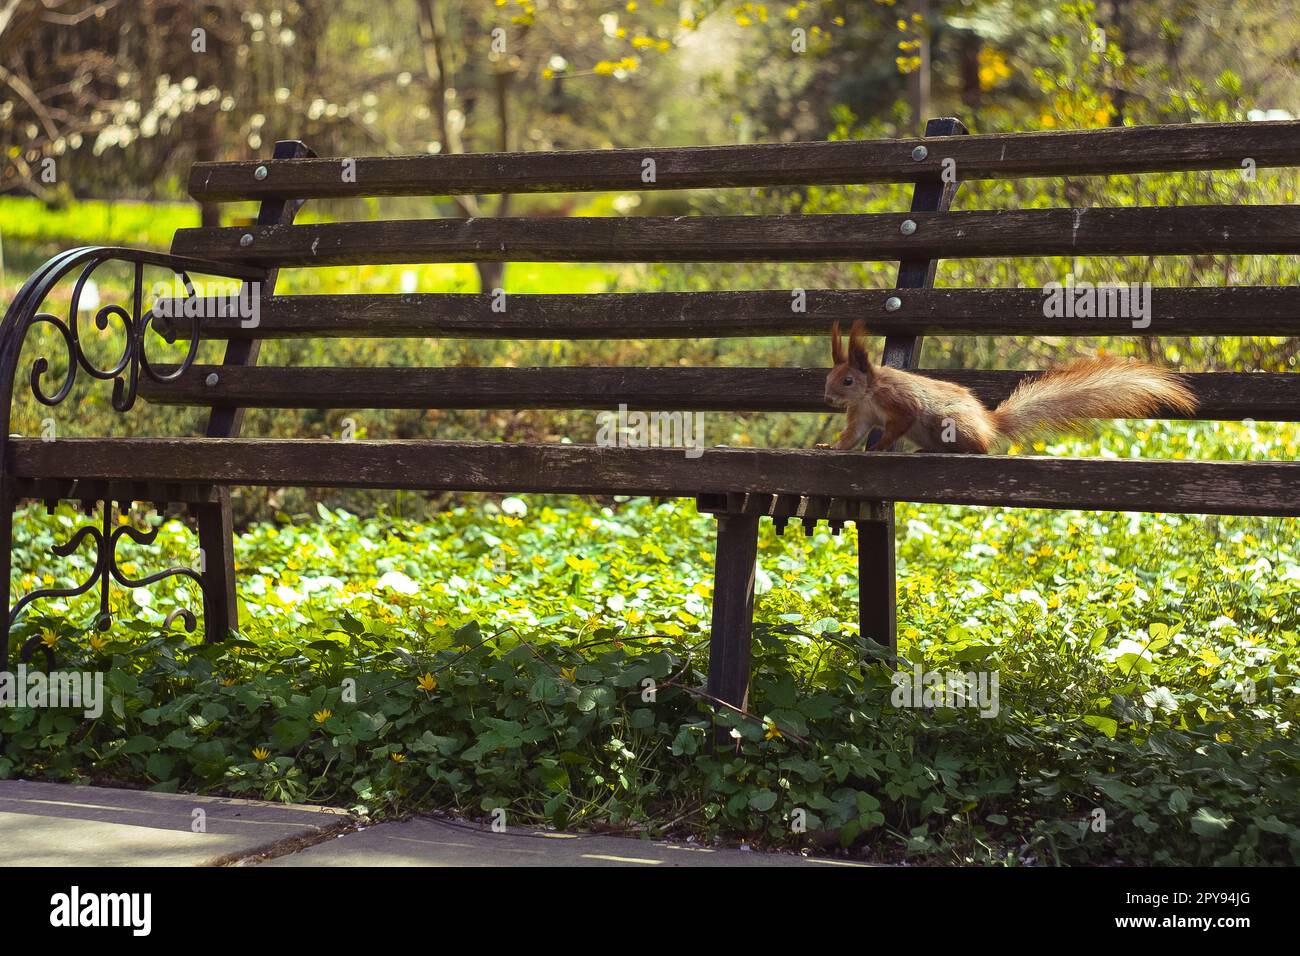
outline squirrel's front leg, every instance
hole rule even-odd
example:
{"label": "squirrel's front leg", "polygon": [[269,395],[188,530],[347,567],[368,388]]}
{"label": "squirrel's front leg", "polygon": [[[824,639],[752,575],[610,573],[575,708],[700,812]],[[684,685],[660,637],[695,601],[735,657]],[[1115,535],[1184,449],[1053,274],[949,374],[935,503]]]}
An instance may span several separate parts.
{"label": "squirrel's front leg", "polygon": [[878,440],[868,447],[868,451],[881,451],[887,449],[907,434],[915,423],[914,418],[900,420],[893,419],[886,422],[884,431]]}
{"label": "squirrel's front leg", "polygon": [[846,426],[833,447],[839,450],[850,450],[858,446],[867,436],[871,428],[871,422],[855,407],[848,408]]}

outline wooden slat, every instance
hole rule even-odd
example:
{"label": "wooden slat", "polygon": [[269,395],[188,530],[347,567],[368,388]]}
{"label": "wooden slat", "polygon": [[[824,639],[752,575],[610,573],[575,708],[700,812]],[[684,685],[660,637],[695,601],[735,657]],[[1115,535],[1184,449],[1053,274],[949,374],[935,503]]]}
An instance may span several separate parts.
{"label": "wooden slat", "polygon": [[[415,220],[177,230],[172,249],[176,254],[273,266],[502,261],[654,262],[729,261],[828,261],[1074,255],[1253,253],[1291,253],[1300,248],[1300,207],[1204,205],[1179,207],[1097,208],[793,216],[508,218]],[[905,219],[917,223],[916,233],[906,236],[899,232]]]}
{"label": "wooden slat", "polygon": [[[1248,157],[1260,168],[1300,164],[1300,121],[1259,123],[1193,124],[1075,131],[931,137],[913,139],[696,147],[356,158],[349,177],[344,177],[343,159],[194,164],[189,181],[190,195],[201,201],[284,198],[633,190],[792,185],[908,182],[940,171],[944,159],[953,159],[960,180],[1070,175],[1106,175],[1171,170],[1239,168]],[[646,159],[654,162],[654,180],[646,182]],[[928,149],[920,162],[911,154],[918,145]],[[264,179],[255,176],[262,165],[268,169]]]}
{"label": "wooden slat", "polygon": [[[664,410],[832,412],[822,399],[827,369],[694,367],[640,368],[573,367],[517,368],[488,367],[400,368],[347,368],[194,366],[174,382],[160,384],[142,378],[139,394],[155,404],[228,405],[269,408],[453,408],[457,409],[538,408],[614,409],[622,402],[632,408]],[[1195,417],[1205,419],[1300,420],[1300,373],[1191,373],[1185,377],[1203,403]],[[1005,400],[1018,382],[1037,373],[1013,371],[923,370],[922,374],[968,386],[988,405]],[[215,385],[206,384],[211,374],[219,376]]]}
{"label": "wooden slat", "polygon": [[[1045,318],[1042,289],[807,290],[804,312],[794,312],[792,291],[508,295],[505,312],[493,310],[494,297],[488,294],[373,294],[276,296],[263,300],[256,327],[247,328],[237,315],[217,315],[229,306],[211,298],[201,305],[200,338],[208,339],[394,338],[399,337],[565,339],[740,337],[829,333],[832,321],[847,326],[860,317],[866,319],[872,334],[1217,336],[1222,335],[1300,335],[1300,286],[1151,289],[1151,324],[1135,329],[1130,318]],[[190,320],[158,317],[153,326],[188,339]],[[885,303],[896,295],[902,304],[896,311],[887,310]],[[176,312],[175,299],[163,311]]]}
{"label": "wooden slat", "polygon": [[814,495],[976,505],[1294,516],[1300,513],[1300,462],[1204,462],[848,452],[820,450],[711,448],[693,460],[676,449],[634,449],[583,445],[468,442],[121,438],[117,439],[14,439],[10,446],[11,473],[19,477],[83,477],[108,480],[206,482],[227,485],[383,488],[389,489],[684,496],[721,492]]}

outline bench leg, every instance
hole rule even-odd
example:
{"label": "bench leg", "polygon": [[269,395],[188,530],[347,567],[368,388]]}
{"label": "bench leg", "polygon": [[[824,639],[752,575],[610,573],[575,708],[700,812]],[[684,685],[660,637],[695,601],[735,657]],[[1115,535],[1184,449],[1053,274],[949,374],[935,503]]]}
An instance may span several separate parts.
{"label": "bench leg", "polygon": [[[753,607],[759,515],[723,514],[717,517],[718,526],[715,565],[715,579],[707,692],[711,696],[741,709],[746,708],[750,674]],[[725,743],[727,735],[721,734],[716,738]]]}
{"label": "bench leg", "polygon": [[897,653],[896,623],[895,526],[893,502],[883,502],[881,520],[855,521],[858,536],[859,606],[860,633],[879,644],[892,654]]}
{"label": "bench leg", "polygon": [[205,621],[205,642],[210,643],[226,639],[232,630],[238,629],[237,598],[233,549],[233,527],[229,489],[221,488],[217,502],[196,505],[199,530],[199,543],[203,556],[202,578]]}

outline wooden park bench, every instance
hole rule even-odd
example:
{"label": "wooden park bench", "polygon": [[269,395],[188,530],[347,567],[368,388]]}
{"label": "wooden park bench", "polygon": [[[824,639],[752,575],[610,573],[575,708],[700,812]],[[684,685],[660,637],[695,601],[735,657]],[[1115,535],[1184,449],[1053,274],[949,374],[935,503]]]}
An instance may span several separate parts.
{"label": "wooden park bench", "polygon": [[[1300,514],[1300,462],[1075,459],[776,448],[710,448],[694,459],[676,449],[495,441],[359,440],[322,446],[321,440],[240,438],[244,408],[574,408],[833,413],[822,400],[827,363],[817,368],[272,368],[256,363],[260,340],[309,337],[674,338],[824,334],[859,317],[886,338],[884,363],[915,368],[924,335],[1292,335],[1300,332],[1300,287],[1159,288],[1152,293],[1152,321],[1138,330],[1126,319],[1046,317],[1040,288],[934,289],[939,258],[1110,255],[1282,254],[1300,253],[1300,207],[1258,205],[949,211],[959,181],[1045,176],[1088,176],[1300,165],[1300,121],[971,136],[956,119],[940,119],[919,139],[576,152],[323,159],[296,142],[279,143],[270,161],[196,164],[188,188],[198,201],[261,200],[255,226],[179,229],[168,255],[109,248],[76,249],[53,259],[24,286],[5,317],[0,363],[6,397],[22,373],[48,405],[64,398],[78,366],[91,373],[76,334],[76,303],[66,320],[37,312],[50,290],[108,259],[135,263],[136,287],[122,311],[133,331],[119,366],[93,372],[114,384],[119,409],[135,400],[210,408],[204,438],[11,438],[5,421],[0,513],[6,523],[21,499],[105,501],[104,525],[81,530],[72,545],[97,542],[96,578],[106,613],[110,577],[126,587],[149,582],[123,576],[112,553],[123,532],[108,521],[111,502],[187,503],[196,514],[203,570],[172,569],[202,583],[207,640],[224,639],[237,624],[229,490],[231,486],[294,486],[517,493],[619,494],[693,498],[718,524],[708,693],[742,707],[747,696],[757,536],[760,520],[857,524],[861,633],[892,649],[895,641],[894,502],[1288,516]],[[503,312],[484,294],[275,295],[278,267],[508,260],[628,262],[898,260],[895,290],[808,290],[804,311],[793,309],[791,291],[510,296]],[[292,224],[301,201],[315,198],[896,183],[915,183],[910,211],[868,215],[458,219]],[[145,266],[258,282],[259,325],[204,308],[202,319],[171,319],[165,329],[194,345],[198,338],[226,341],[222,365],[149,365],[145,329],[164,324],[141,305]],[[1300,378],[1289,374],[1189,374],[1205,419],[1300,419]],[[72,369],[66,384],[42,361],[20,369],[19,353],[30,326],[42,322],[60,331]],[[987,403],[1004,399],[1022,372],[944,371],[927,373],[971,386]],[[9,587],[9,551],[0,578]]]}

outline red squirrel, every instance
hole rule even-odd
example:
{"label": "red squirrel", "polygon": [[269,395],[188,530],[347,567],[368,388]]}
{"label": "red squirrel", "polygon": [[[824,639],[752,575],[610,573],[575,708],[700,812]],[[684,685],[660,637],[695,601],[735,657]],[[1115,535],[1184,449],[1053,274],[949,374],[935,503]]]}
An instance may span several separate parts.
{"label": "red squirrel", "polygon": [[833,368],[826,379],[825,396],[827,403],[847,410],[847,426],[832,447],[843,450],[857,447],[876,426],[884,431],[868,450],[884,450],[905,437],[924,450],[985,454],[998,442],[1027,438],[1044,429],[1070,431],[1090,419],[1148,417],[1163,408],[1190,415],[1197,405],[1195,396],[1176,374],[1159,367],[1110,357],[1094,356],[1049,370],[1039,377],[1022,381],[1008,398],[994,410],[987,409],[971,391],[959,385],[881,365],[873,365],[866,352],[864,324],[860,319],[852,327],[847,356],[843,348],[838,321],[832,328]]}

